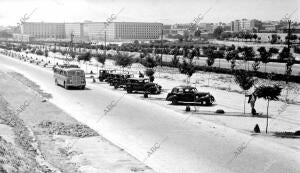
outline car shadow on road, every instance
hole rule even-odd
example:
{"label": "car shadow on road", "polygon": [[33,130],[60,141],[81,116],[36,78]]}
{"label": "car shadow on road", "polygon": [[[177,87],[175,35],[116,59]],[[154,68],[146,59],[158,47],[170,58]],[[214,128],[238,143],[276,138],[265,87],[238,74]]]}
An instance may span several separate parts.
{"label": "car shadow on road", "polygon": [[198,103],[180,103],[174,104],[170,103],[167,105],[176,106],[199,106],[208,107],[212,107],[217,106],[217,104],[213,104],[209,105]]}
{"label": "car shadow on road", "polygon": [[[242,117],[260,118],[265,118],[268,116],[264,115],[258,116],[253,116],[253,115],[249,113],[245,113],[245,114],[241,112],[229,112],[221,113],[217,113],[213,111],[195,110],[197,111],[190,111],[194,113],[192,114],[206,115],[221,116],[227,116]],[[268,117],[271,118],[273,117]]]}
{"label": "car shadow on road", "polygon": [[149,94],[148,98],[144,98],[144,96],[141,96],[142,99],[147,100],[160,101],[166,101],[166,99],[165,98],[151,97]]}
{"label": "car shadow on road", "polygon": [[296,132],[275,132],[271,135],[275,137],[285,138],[296,139],[300,139],[299,131],[298,133]]}
{"label": "car shadow on road", "polygon": [[92,90],[90,88],[86,87],[84,88],[86,89],[81,89],[77,87],[69,87],[68,90],[73,90],[71,91],[75,90],[73,91],[77,90],[79,91],[86,90]]}

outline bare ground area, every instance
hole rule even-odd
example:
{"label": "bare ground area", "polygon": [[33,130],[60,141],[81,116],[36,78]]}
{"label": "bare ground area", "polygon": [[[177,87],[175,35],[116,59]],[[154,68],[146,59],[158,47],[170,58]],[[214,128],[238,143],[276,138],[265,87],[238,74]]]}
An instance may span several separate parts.
{"label": "bare ground area", "polygon": [[0,72],[0,172],[8,173],[21,172],[35,173],[46,172],[68,172],[72,173],[81,172],[95,173],[100,172],[105,172],[109,173],[114,172],[118,173],[135,172],[153,172],[153,170],[140,162],[136,159],[111,143],[102,137],[95,131],[85,125],[80,123],[57,107],[47,101],[53,97],[49,94],[44,92],[36,84],[17,73],[6,73]]}

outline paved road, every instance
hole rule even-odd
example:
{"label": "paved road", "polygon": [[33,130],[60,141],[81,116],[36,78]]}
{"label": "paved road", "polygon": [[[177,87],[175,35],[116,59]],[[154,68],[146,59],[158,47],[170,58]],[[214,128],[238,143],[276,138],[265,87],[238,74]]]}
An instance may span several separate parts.
{"label": "paved road", "polygon": [[[294,150],[275,144],[267,142],[260,138],[252,137],[238,132],[232,129],[210,123],[203,120],[193,121],[186,121],[187,117],[159,105],[140,100],[129,95],[107,89],[100,85],[88,84],[86,90],[66,90],[60,87],[54,85],[53,76],[50,70],[39,67],[0,55],[0,69],[17,71],[30,78],[38,84],[45,90],[54,96],[50,101],[57,105],[77,119],[93,128],[113,143],[121,147],[134,156],[159,172],[178,173],[220,172],[221,173],[231,172],[255,173],[259,172],[280,173],[284,172],[293,173],[300,172],[300,153]],[[105,108],[108,113],[104,114]]]}

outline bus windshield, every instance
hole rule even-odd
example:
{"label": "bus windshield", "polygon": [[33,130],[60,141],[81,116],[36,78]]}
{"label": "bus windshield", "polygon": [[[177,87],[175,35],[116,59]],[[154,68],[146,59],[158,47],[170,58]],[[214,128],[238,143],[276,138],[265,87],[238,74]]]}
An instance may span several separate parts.
{"label": "bus windshield", "polygon": [[70,71],[67,72],[68,76],[83,76],[84,75],[83,71],[79,70],[75,70],[73,71],[74,70]]}

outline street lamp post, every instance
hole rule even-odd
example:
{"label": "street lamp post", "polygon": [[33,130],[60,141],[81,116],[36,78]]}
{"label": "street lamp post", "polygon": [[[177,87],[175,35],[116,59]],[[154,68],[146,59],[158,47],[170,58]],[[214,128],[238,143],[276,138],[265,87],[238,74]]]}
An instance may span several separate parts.
{"label": "street lamp post", "polygon": [[160,62],[161,60],[160,64],[162,68],[163,54],[163,25],[162,23],[161,36],[161,55]]}
{"label": "street lamp post", "polygon": [[105,26],[104,31],[104,55],[106,58],[106,39],[107,29],[107,25],[109,24],[105,23],[104,28]]}

